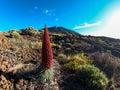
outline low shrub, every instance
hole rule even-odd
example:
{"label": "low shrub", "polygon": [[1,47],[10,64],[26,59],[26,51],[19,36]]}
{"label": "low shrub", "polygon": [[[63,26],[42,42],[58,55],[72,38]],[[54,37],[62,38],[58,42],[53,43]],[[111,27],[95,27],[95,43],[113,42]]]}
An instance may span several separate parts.
{"label": "low shrub", "polygon": [[[58,44],[52,43],[49,44],[53,47],[58,47]],[[36,43],[38,44],[37,45],[42,48],[42,42],[40,41]]]}
{"label": "low shrub", "polygon": [[59,44],[51,43],[50,43],[52,47],[57,47],[58,45]]}
{"label": "low shrub", "polygon": [[14,30],[15,31],[10,32],[10,37],[13,38],[19,39],[21,37],[19,33],[18,32]]}
{"label": "low shrub", "polygon": [[65,34],[57,33],[52,33],[52,35],[57,36],[65,36]]}
{"label": "low shrub", "polygon": [[116,88],[114,84],[111,85],[109,90],[116,90]]}
{"label": "low shrub", "polygon": [[66,55],[62,53],[61,52],[58,56],[60,58],[64,58],[62,59],[66,58]]}
{"label": "low shrub", "polygon": [[53,69],[51,68],[47,69],[46,69],[40,74],[39,81],[42,83],[47,83],[52,81],[54,77]]}
{"label": "low shrub", "polygon": [[28,27],[27,29],[26,27],[25,34],[27,35],[34,36],[38,34],[38,31],[36,30],[32,27]]}
{"label": "low shrub", "polygon": [[87,65],[85,64],[89,65],[87,64],[92,64],[92,61],[88,58],[90,57],[85,56],[84,53],[81,53],[76,55],[70,56],[69,55],[69,59],[68,63],[64,64],[64,66],[66,69],[73,70],[78,70],[76,69],[80,68],[81,65]]}
{"label": "low shrub", "polygon": [[109,90],[116,90],[115,83],[114,76],[112,76],[109,82],[110,85]]}
{"label": "low shrub", "polygon": [[96,67],[92,65],[84,65],[80,67],[77,72],[77,77],[80,82],[84,85],[85,85],[86,89],[89,90],[105,90],[105,88],[106,88],[108,84],[108,80],[104,74]]}
{"label": "low shrub", "polygon": [[41,48],[42,48],[42,42],[40,40],[38,43],[37,41],[37,45]]}

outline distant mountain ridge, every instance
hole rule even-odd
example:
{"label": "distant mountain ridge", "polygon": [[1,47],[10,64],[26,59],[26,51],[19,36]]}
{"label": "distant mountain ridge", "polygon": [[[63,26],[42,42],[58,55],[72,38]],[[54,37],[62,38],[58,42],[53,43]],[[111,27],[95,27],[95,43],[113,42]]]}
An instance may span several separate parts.
{"label": "distant mountain ridge", "polygon": [[59,33],[68,34],[80,34],[72,30],[59,26],[53,26],[55,27],[50,27],[47,29],[51,32]]}

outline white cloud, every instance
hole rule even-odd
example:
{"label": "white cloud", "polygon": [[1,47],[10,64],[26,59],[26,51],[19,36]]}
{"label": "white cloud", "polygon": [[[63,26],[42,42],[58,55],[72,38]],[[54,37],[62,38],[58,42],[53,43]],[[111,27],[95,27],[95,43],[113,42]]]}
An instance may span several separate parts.
{"label": "white cloud", "polygon": [[55,10],[50,9],[46,9],[42,11],[43,13],[44,14],[50,16],[55,16],[56,14],[55,15]]}
{"label": "white cloud", "polygon": [[47,10],[43,11],[43,13],[47,14],[49,11],[50,10],[45,9]]}
{"label": "white cloud", "polygon": [[84,25],[80,25],[76,26],[73,28],[74,30],[77,29],[87,28],[91,27],[100,26],[101,25],[101,21],[94,23],[86,23],[85,21]]}

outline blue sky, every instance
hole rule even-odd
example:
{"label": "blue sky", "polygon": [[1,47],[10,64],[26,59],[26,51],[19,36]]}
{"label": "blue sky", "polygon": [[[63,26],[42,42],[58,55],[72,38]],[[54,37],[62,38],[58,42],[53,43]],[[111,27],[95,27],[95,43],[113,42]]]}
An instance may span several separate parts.
{"label": "blue sky", "polygon": [[120,32],[120,25],[118,25],[120,22],[120,0],[0,0],[0,31],[7,31],[13,29],[23,29],[27,27],[32,26],[36,28],[37,29],[43,28],[45,22],[49,27],[54,26],[62,26],[76,31],[82,34],[89,35],[105,36],[117,38],[120,38],[119,34]]}

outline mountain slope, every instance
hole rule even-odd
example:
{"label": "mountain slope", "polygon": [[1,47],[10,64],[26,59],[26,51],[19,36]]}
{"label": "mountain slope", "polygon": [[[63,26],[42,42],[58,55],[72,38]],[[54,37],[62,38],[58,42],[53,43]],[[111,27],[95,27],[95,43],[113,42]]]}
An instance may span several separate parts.
{"label": "mountain slope", "polygon": [[60,36],[52,34],[55,36],[52,39],[53,42],[60,46],[60,47],[57,48],[53,47],[56,49],[55,54],[57,58],[58,56],[56,55],[63,54],[63,53],[68,56],[71,55],[80,54],[78,53],[83,52],[93,60],[94,65],[100,68],[108,77],[109,78],[110,78],[114,77],[114,79],[115,77],[116,87],[120,88],[120,82],[119,84],[120,76],[120,39],[116,39],[107,37],[103,37],[87,36],[81,35],[77,33],[78,34],[73,34]]}
{"label": "mountain slope", "polygon": [[[72,56],[79,54],[82,52],[92,60],[94,65],[97,67],[106,74],[109,79],[111,79],[111,77],[114,77],[115,81],[115,85],[118,89],[119,90],[120,88],[120,40],[106,37],[99,37],[87,36],[81,35],[75,32],[62,27],[50,27],[49,30],[50,35],[51,39],[51,44],[53,48],[54,56],[54,60],[53,64],[54,68],[55,80],[53,83],[54,85],[51,84],[50,87],[54,90],[59,87],[59,90],[77,90],[81,89],[84,90],[84,87],[79,83],[75,80],[74,75],[75,72],[66,71],[63,65],[69,61],[69,57]],[[6,68],[0,68],[0,75],[3,75],[9,81],[13,84],[14,84],[13,88],[15,88],[15,90],[25,89],[23,83],[26,82],[25,85],[30,88],[29,86],[33,87],[37,90],[38,90],[37,87],[40,90],[44,90],[40,87],[46,87],[44,86],[38,82],[36,77],[40,75],[38,74],[39,68],[39,66],[41,62],[41,58],[42,38],[43,32],[42,30],[38,31],[33,28],[28,28],[17,31],[14,30],[9,32],[4,33],[0,33],[0,60],[0,64],[5,61],[6,62],[10,62],[6,64],[8,65],[3,66]],[[12,68],[8,71],[12,71],[9,73],[10,72],[5,73],[9,69],[7,68]],[[49,86],[48,84],[47,89]],[[71,80],[72,82],[69,81]]]}
{"label": "mountain slope", "polygon": [[55,26],[54,27],[50,27],[47,29],[51,32],[57,33],[70,34],[79,34],[76,32],[63,27]]}
{"label": "mountain slope", "polygon": [[[55,38],[53,38],[53,41],[56,43],[60,44],[60,42],[64,41],[65,42],[61,44],[64,44],[63,47],[66,44],[71,43],[71,47],[70,48],[73,48],[71,49],[75,51],[72,52],[77,51],[82,51],[82,50],[88,53],[96,52],[97,51],[110,52],[114,55],[118,57],[120,57],[120,39],[116,39],[105,37],[101,37],[89,36],[85,36],[81,35],[78,33],[71,30],[65,29],[67,28],[59,27],[52,27],[48,28],[50,32],[67,34],[71,34],[71,36],[67,35],[69,36],[55,36]],[[69,47],[70,45],[67,47],[65,48],[69,48]],[[78,49],[75,48],[79,47],[78,48]]]}

